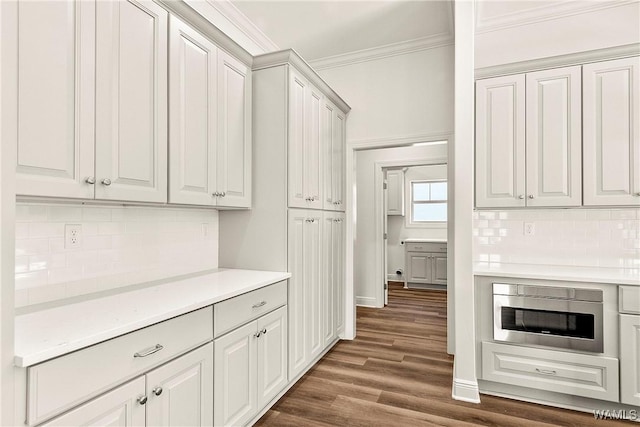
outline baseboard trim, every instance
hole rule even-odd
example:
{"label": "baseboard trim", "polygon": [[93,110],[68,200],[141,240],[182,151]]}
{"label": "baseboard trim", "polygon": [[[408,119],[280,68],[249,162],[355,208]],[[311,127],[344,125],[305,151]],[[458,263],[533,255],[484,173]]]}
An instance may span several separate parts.
{"label": "baseboard trim", "polygon": [[447,291],[447,285],[437,284],[428,284],[412,283],[411,282],[407,283],[407,289],[429,290],[436,290]]}
{"label": "baseboard trim", "polygon": [[454,378],[453,382],[452,393],[452,399],[473,403],[480,403],[479,387],[477,381],[472,381]]}
{"label": "baseboard trim", "polygon": [[357,296],[356,299],[356,305],[359,306],[373,307],[377,307],[376,300],[376,298],[370,297],[361,297]]}

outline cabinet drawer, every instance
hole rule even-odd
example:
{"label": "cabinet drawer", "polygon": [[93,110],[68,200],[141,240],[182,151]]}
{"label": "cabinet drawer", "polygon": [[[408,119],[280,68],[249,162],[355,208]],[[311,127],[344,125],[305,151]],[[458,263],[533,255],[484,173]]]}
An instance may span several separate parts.
{"label": "cabinet drawer", "polygon": [[230,299],[214,305],[214,336],[217,337],[237,327],[250,321],[287,303],[287,282],[283,281]]}
{"label": "cabinet drawer", "polygon": [[123,382],[204,343],[211,341],[213,337],[212,324],[212,307],[207,307],[124,335],[28,368],[27,424],[32,425],[42,422]]}
{"label": "cabinet drawer", "polygon": [[619,393],[618,359],[614,358],[573,353],[519,346],[506,345],[489,342],[482,342],[482,378],[486,380],[550,391],[610,401],[618,401]]}
{"label": "cabinet drawer", "polygon": [[434,253],[432,252],[438,253],[442,252],[447,253],[447,243],[435,243],[431,242],[423,243],[412,243],[406,242],[406,250],[412,252],[429,252]]}
{"label": "cabinet drawer", "polygon": [[619,311],[625,313],[640,314],[640,286],[619,286]]}

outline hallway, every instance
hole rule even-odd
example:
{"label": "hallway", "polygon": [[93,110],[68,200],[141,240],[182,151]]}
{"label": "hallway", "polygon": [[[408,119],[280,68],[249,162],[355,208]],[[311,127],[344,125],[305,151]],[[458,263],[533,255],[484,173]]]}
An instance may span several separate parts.
{"label": "hallway", "polygon": [[[476,425],[508,426],[525,425],[529,426],[544,425],[580,426],[604,425],[590,414],[571,411],[484,395],[479,405],[456,401],[451,398],[453,357],[446,353],[446,293],[441,291],[407,290],[398,284],[391,284],[389,291],[389,305],[383,309],[357,307],[357,338],[352,341],[343,341],[338,344],[262,417],[256,426],[416,426],[439,425],[453,426]],[[606,426],[630,424],[620,422],[607,421]]]}

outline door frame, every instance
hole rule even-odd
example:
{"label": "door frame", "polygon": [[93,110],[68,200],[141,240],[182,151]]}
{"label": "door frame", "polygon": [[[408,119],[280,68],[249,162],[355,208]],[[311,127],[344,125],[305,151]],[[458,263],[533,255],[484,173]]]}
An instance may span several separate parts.
{"label": "door frame", "polygon": [[[356,301],[354,275],[355,232],[357,223],[356,198],[356,152],[361,150],[385,148],[393,148],[446,140],[448,144],[448,154],[452,157],[454,140],[454,135],[450,132],[409,136],[393,137],[378,139],[352,140],[347,139],[345,157],[346,187],[345,238],[346,242],[345,261],[345,328],[341,338],[346,339],[354,339],[356,334]],[[448,342],[452,342],[454,338],[453,323],[449,319],[453,319],[453,312],[449,312],[448,316]],[[453,208],[448,212],[448,236],[453,236],[454,221]],[[448,163],[447,180],[453,182],[454,177],[453,158],[449,158]],[[448,246],[448,255],[453,261],[453,254],[454,246],[452,241]],[[450,262],[448,266],[448,274],[453,277],[454,262]],[[452,307],[453,297],[452,291],[448,295],[448,307]],[[449,198],[453,199],[453,186],[449,186]]]}

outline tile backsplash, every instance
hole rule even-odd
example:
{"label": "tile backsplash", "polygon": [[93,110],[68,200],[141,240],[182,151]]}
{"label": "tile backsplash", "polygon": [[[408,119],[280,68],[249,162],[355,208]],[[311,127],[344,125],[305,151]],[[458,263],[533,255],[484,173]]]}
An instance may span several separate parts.
{"label": "tile backsplash", "polygon": [[[18,203],[16,210],[16,262],[15,266],[16,306],[20,307],[82,295],[135,284],[217,268],[218,264],[218,214],[217,210],[158,207],[96,206],[26,203]],[[75,249],[65,248],[65,224],[81,225],[80,246]]]}
{"label": "tile backsplash", "polygon": [[[549,265],[630,268],[640,269],[640,208],[628,209],[561,209],[529,210],[483,210],[474,212],[473,247],[473,256],[475,262],[490,262]],[[534,235],[524,235],[525,223],[534,224]]]}

